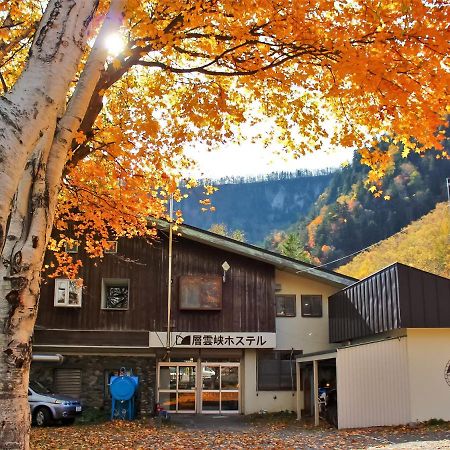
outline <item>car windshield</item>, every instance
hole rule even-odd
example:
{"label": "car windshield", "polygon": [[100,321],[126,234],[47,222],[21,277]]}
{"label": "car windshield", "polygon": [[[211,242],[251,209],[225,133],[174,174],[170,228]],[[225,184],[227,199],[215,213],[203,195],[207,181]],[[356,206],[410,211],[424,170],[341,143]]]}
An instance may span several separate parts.
{"label": "car windshield", "polygon": [[43,385],[40,383],[36,381],[30,381],[29,385],[32,390],[38,394],[42,394],[42,395],[51,393],[51,391]]}

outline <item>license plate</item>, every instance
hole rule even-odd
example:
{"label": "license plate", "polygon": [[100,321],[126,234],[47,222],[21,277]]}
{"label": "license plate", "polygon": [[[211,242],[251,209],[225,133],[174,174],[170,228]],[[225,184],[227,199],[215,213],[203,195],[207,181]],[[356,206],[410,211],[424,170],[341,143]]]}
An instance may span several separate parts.
{"label": "license plate", "polygon": [[81,412],[82,411],[82,407],[80,406],[76,406],[76,412]]}

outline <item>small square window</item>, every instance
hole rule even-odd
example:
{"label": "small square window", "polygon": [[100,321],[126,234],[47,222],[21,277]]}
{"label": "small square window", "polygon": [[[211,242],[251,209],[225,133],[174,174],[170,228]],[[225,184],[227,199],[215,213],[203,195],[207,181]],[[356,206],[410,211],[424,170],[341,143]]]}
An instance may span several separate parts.
{"label": "small square window", "polygon": [[106,244],[104,251],[105,254],[113,254],[117,253],[118,247],[118,242],[116,241],[107,241]]}
{"label": "small square window", "polygon": [[81,307],[82,295],[82,281],[78,279],[76,280],[71,280],[67,279],[57,278],[55,281],[54,306],[61,307]]}
{"label": "small square window", "polygon": [[296,295],[276,295],[276,317],[296,317]]}
{"label": "small square window", "polygon": [[301,295],[301,310],[302,317],[322,317],[322,295]]}
{"label": "small square window", "polygon": [[77,253],[79,248],[79,246],[77,242],[65,242],[64,245],[64,249],[66,253]]}
{"label": "small square window", "polygon": [[102,309],[115,310],[127,310],[129,307],[129,279],[102,279]]}

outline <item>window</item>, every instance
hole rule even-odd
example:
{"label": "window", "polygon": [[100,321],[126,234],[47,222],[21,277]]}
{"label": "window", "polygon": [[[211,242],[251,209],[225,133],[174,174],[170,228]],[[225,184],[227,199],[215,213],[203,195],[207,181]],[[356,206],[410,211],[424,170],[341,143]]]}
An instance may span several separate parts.
{"label": "window", "polygon": [[66,253],[77,253],[78,251],[79,246],[78,243],[74,242],[65,242],[64,244],[64,248]]}
{"label": "window", "polygon": [[118,247],[118,242],[116,241],[106,241],[106,245],[104,251],[105,254],[113,254],[117,253]]}
{"label": "window", "polygon": [[275,295],[276,303],[276,317],[296,317],[296,295]]}
{"label": "window", "polygon": [[80,369],[66,369],[58,368],[54,370],[54,392],[70,396],[76,399],[81,396],[82,389],[82,373]]}
{"label": "window", "polygon": [[296,386],[295,359],[303,352],[299,351],[294,352],[286,351],[265,351],[258,353],[258,365],[257,369],[258,383],[258,390],[266,391],[295,390]]}
{"label": "window", "polygon": [[129,306],[129,279],[102,279],[102,308],[110,310],[127,310]]}
{"label": "window", "polygon": [[80,279],[73,280],[57,278],[55,281],[54,306],[63,307],[81,307],[82,295],[82,283]]}
{"label": "window", "polygon": [[301,295],[301,309],[302,317],[322,317],[322,295]]}
{"label": "window", "polygon": [[202,275],[186,275],[180,276],[179,283],[179,308],[182,310],[222,310],[222,277],[218,276]]}

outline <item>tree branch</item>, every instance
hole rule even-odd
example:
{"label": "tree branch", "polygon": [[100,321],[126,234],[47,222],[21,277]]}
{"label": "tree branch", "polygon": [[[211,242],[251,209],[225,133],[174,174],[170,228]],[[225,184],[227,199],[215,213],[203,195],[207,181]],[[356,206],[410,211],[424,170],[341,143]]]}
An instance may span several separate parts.
{"label": "tree branch", "polygon": [[3,74],[0,71],[0,79],[3,89],[4,92],[6,93],[8,91],[8,87],[4,78]]}

